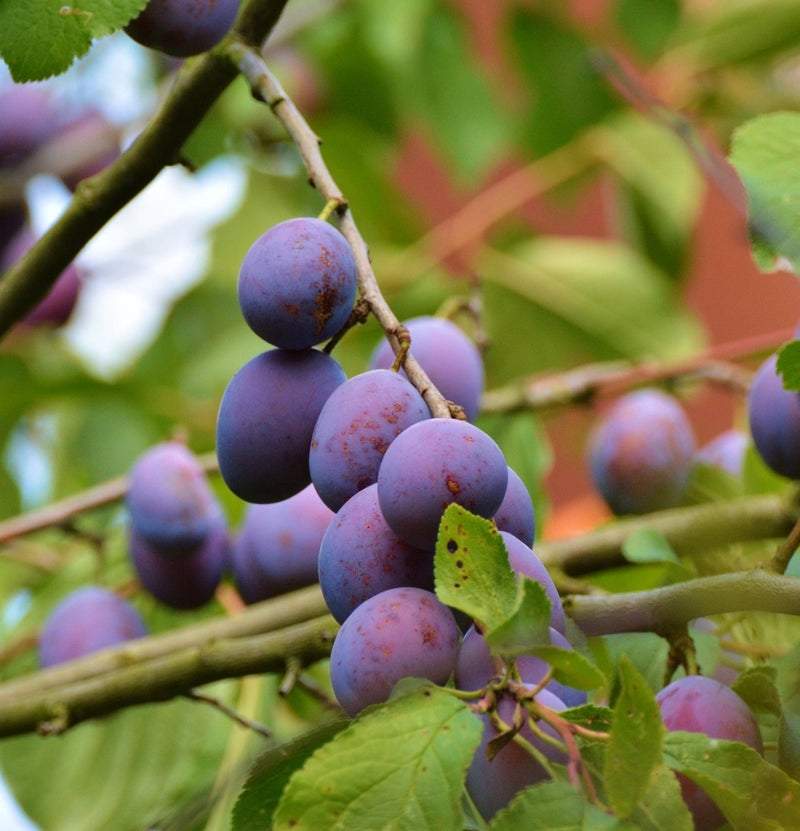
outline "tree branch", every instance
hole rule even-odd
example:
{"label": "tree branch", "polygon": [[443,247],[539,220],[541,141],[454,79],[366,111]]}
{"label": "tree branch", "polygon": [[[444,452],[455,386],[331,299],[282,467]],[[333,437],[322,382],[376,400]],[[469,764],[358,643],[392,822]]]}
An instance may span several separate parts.
{"label": "tree branch", "polygon": [[627,632],[655,632],[663,634],[699,617],[730,612],[759,611],[795,615],[800,615],[800,580],[759,569],[752,571],[718,575],[700,578],[652,590],[611,595],[583,596],[572,596],[565,599],[565,610],[583,632],[588,636]]}
{"label": "tree branch", "polygon": [[766,539],[777,539],[787,536],[792,530],[800,514],[797,491],[793,488],[789,494],[757,495],[662,511],[634,518],[619,520],[606,527],[569,539],[535,544],[536,553],[546,566],[556,568],[573,577],[625,564],[621,547],[631,535],[645,529],[659,531],[679,554],[689,556],[693,553],[722,547],[730,543]]}
{"label": "tree branch", "polygon": [[32,689],[25,695],[15,695],[0,703],[0,736],[10,736],[37,730],[46,734],[61,733],[81,722],[133,705],[168,700],[188,693],[196,687],[227,678],[281,671],[289,655],[311,664],[328,655],[338,626],[329,614],[276,631],[264,634],[211,640],[203,644],[122,666],[98,676],[61,684],[56,688]]}
{"label": "tree branch", "polygon": [[117,646],[99,651],[82,658],[0,683],[0,722],[5,707],[15,700],[77,684],[88,679],[104,677],[128,666],[148,663],[188,649],[201,650],[216,642],[266,634],[326,615],[328,610],[318,585],[314,585],[251,606],[238,615],[189,625],[160,634],[129,641]]}

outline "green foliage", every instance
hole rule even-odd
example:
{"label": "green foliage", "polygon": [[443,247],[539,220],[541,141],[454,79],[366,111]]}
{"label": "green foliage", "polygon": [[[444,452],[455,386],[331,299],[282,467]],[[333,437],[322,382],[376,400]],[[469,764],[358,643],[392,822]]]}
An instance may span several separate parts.
{"label": "green foliage", "polygon": [[796,273],[800,270],[800,247],[796,220],[800,199],[800,181],[793,160],[800,147],[800,114],[789,112],[779,112],[754,118],[734,132],[730,157],[747,191],[749,203],[749,224],[755,261],[764,272],[780,267],[787,267]]}
{"label": "green foliage", "polygon": [[786,389],[800,391],[800,341],[794,340],[784,345],[779,351],[776,369],[783,377],[783,384]]}
{"label": "green foliage", "polygon": [[379,825],[386,828],[450,829],[457,831],[461,828],[461,785],[466,768],[479,741],[480,723],[461,702],[441,690],[422,686],[365,712],[344,731],[314,753],[298,772],[291,777],[274,815],[273,828],[318,831],[345,827],[367,831]]}
{"label": "green foliage", "polygon": [[505,622],[510,609],[516,604],[517,590],[515,579],[508,562],[508,556],[500,534],[492,523],[471,513],[457,504],[452,504],[445,510],[440,526],[434,563],[437,596],[445,603],[480,621],[490,630]]}
{"label": "green foliage", "polygon": [[740,743],[721,740],[712,740],[701,734],[676,731],[667,735],[665,742],[665,761],[671,769],[681,773],[698,784],[711,796],[733,828],[739,831],[747,829],[789,829],[800,823],[800,784],[766,761],[755,751]]}
{"label": "green foliage", "polygon": [[78,7],[45,0],[1,0],[0,9],[3,25],[0,29],[0,54],[17,82],[41,80],[63,72],[70,67],[75,59],[84,56],[89,50],[94,40],[109,34],[125,25],[143,9],[148,0],[83,0]]}
{"label": "green foliage", "polygon": [[620,690],[613,708],[612,724],[604,768],[606,789],[610,803],[617,815],[624,819],[631,815],[637,803],[649,789],[654,770],[660,761],[663,739],[665,731],[660,722],[659,710],[652,691],[629,659],[624,655],[618,666],[620,682]]}
{"label": "green foliage", "polygon": [[[632,364],[689,360],[706,346],[705,326],[687,303],[682,281],[693,264],[706,182],[731,190],[713,149],[725,145],[748,194],[754,257],[763,270],[800,263],[797,96],[791,79],[800,43],[800,12],[795,0],[681,4],[673,0],[616,0],[581,23],[564,3],[512,3],[500,14],[488,3],[473,16],[435,0],[322,4],[291,0],[284,33],[264,48],[266,59],[309,119],[367,245],[382,293],[397,316],[449,313],[484,345],[488,389],[525,388],[535,376],[604,361]],[[745,655],[735,689],[756,714],[768,745],[766,760],[741,745],[664,732],[653,697],[667,679],[668,644],[651,631],[586,638],[568,621],[574,651],[549,644],[550,601],[539,584],[513,575],[495,525],[452,505],[445,513],[434,559],[439,599],[480,623],[493,656],[509,660],[510,674],[471,696],[413,681],[401,682],[391,700],[347,721],[334,709],[325,662],[298,669],[287,654],[286,692],[277,676],[219,683],[212,690],[221,702],[274,729],[269,743],[198,703],[182,700],[121,711],[48,738],[34,735],[0,740],[0,766],[16,797],[43,830],[130,831],[148,826],[185,831],[280,829],[560,829],[574,831],[690,831],[692,823],[673,770],[698,781],[719,803],[733,829],[800,828],[800,657],[797,619],[765,613],[722,615],[713,634],[690,626],[703,672],[714,672],[732,643]],[[196,451],[213,451],[216,412],[224,386],[235,370],[265,346],[243,326],[234,288],[242,255],[259,233],[289,216],[318,214],[323,205],[287,132],[240,80],[226,92],[175,158],[203,167],[223,154],[238,153],[248,182],[240,209],[217,228],[203,282],[172,306],[140,361],[115,380],[98,380],[57,332],[16,330],[0,346],[0,520],[78,494],[126,471],[146,446],[179,432]],[[137,586],[127,559],[124,512],[113,498],[25,535],[4,524],[0,557],[0,672],[7,679],[36,671],[35,634],[56,600],[90,580],[128,592],[155,634],[223,616],[222,601],[190,613],[166,610]],[[574,741],[569,767],[553,764],[554,778],[522,792],[488,824],[476,818],[463,792],[464,777],[498,684],[515,681],[514,656],[539,656],[559,683],[590,692],[590,703],[558,715]],[[143,8],[146,0],[88,0],[76,7],[42,0],[0,0],[0,56],[18,82],[62,74],[98,40],[121,28]],[[688,581],[695,575],[764,563],[777,541],[758,539],[691,556],[668,543],[657,520],[622,543],[620,568],[553,575],[563,592],[620,593]],[[551,447],[550,428],[562,414],[522,407],[482,414],[478,424],[496,440],[534,498],[539,541],[547,535],[552,503],[563,501],[546,483],[553,466],[575,464],[585,428],[579,408],[591,395],[564,396],[579,427]],[[741,479],[698,464],[686,501],[709,504],[736,496],[786,492],[787,485],[749,447]],[[372,319],[348,332],[333,352],[350,375],[361,372],[382,331]],[[798,341],[784,346],[778,363],[788,389],[800,390]],[[245,505],[214,480],[234,534]],[[167,64],[150,55],[149,63],[166,91],[173,85]],[[1,168],[0,203],[19,172]],[[577,208],[590,224],[564,228],[563,217]],[[691,400],[697,388],[677,381],[676,390]],[[114,281],[113,269],[92,278]]]}

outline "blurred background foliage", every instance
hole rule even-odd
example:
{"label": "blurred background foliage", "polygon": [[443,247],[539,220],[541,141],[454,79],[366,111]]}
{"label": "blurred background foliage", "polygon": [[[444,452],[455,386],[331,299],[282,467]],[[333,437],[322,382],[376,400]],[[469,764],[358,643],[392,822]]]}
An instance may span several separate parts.
{"label": "blurred background foliage", "polygon": [[[381,288],[398,317],[448,312],[485,348],[488,389],[598,361],[672,361],[697,355],[729,331],[701,312],[718,304],[745,319],[771,290],[759,287],[747,256],[743,197],[724,158],[733,129],[758,112],[797,108],[800,101],[800,7],[792,0],[612,0],[608,2],[419,0],[388,4],[380,0],[290,0],[284,23],[266,49],[265,58],[321,138],[324,156],[368,243]],[[109,378],[73,351],[59,330],[17,329],[0,346],[0,518],[7,518],[125,473],[144,448],[178,433],[199,453],[213,450],[217,406],[228,379],[263,346],[240,318],[235,288],[240,261],[253,240],[277,221],[322,210],[294,149],[268,108],[253,101],[243,80],[231,85],[185,147],[185,158],[201,172],[225,155],[245,183],[238,206],[210,232],[210,256],[195,286],[175,299],[142,355]],[[218,715],[207,716],[198,735],[196,705],[179,702],[153,717],[134,710],[65,735],[61,754],[34,737],[1,742],[0,761],[23,802],[46,829],[144,827],[133,822],[173,814],[162,827],[195,827],[173,806],[192,793],[202,802],[223,758],[236,770],[249,744]],[[21,647],[58,597],[88,579],[124,587],[129,579],[119,506],[79,516],[74,526],[7,543],[0,559],[0,633],[6,637],[3,670],[8,676],[33,667],[33,654]],[[480,417],[535,496],[539,533],[547,534],[551,507],[565,504],[585,483],[567,469],[576,466],[591,410],[583,417],[522,411]],[[293,707],[238,682],[222,686],[221,694],[288,734],[327,716],[323,706],[297,692]],[[716,257],[715,300],[703,305],[692,292],[709,204],[725,206]],[[372,320],[348,333],[334,353],[350,375],[362,371],[382,332]],[[774,315],[754,319],[762,333],[795,324],[799,299],[794,283],[781,285]],[[166,89],[177,67],[117,36],[120,48],[142,52],[150,94]],[[192,620],[136,593],[134,598],[155,630]],[[741,401],[728,392],[701,435],[741,419]],[[245,506],[215,482],[235,527]],[[752,281],[747,297],[730,288],[733,267]],[[708,480],[703,493],[729,495],[732,482]],[[98,788],[92,819],[80,812],[90,786]],[[764,490],[783,486],[759,469],[751,477]],[[198,827],[225,828],[225,811],[212,824],[206,807]],[[124,303],[107,310],[107,326],[126,314]],[[156,251],[172,243],[167,232],[148,241]],[[163,753],[153,744],[160,735],[171,747]],[[662,569],[645,581],[669,581]],[[220,613],[215,603],[197,616]]]}

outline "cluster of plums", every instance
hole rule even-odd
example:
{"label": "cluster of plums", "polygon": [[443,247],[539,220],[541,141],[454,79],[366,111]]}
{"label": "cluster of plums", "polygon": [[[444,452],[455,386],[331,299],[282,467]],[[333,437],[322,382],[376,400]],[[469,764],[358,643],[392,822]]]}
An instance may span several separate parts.
{"label": "cluster of plums", "polygon": [[[350,716],[387,699],[398,680],[413,675],[469,691],[482,691],[503,671],[477,627],[460,622],[433,592],[433,554],[442,513],[452,503],[493,521],[507,551],[511,569],[542,584],[551,602],[551,644],[571,650],[562,604],[552,579],[534,551],[535,519],[531,496],[494,441],[469,420],[433,418],[422,397],[401,372],[389,369],[394,357],[386,342],[376,347],[367,370],[350,378],[320,345],[346,326],[357,292],[356,266],[348,243],[330,223],[303,217],[278,224],[256,240],[242,262],[238,290],[243,319],[269,346],[234,374],[223,395],[218,415],[217,452],[223,481],[248,505],[237,533],[229,533],[222,511],[196,458],[179,442],[165,442],[144,453],[130,471],[128,498],[130,556],[142,584],[161,601],[179,609],[207,603],[227,568],[246,603],[256,602],[318,581],[333,617],[341,624],[330,656],[331,683],[339,704]],[[648,388],[620,398],[594,432],[589,457],[598,486],[615,513],[643,513],[679,503],[691,465],[697,458],[736,472],[747,440],[733,431],[698,451],[688,420],[675,398]],[[143,634],[143,625],[126,601],[94,587],[73,594],[56,609],[41,635],[42,662],[54,663],[84,652]],[[730,689],[714,679],[692,676],[675,681],[657,695],[666,727],[742,741],[761,752],[761,734],[746,705]],[[471,341],[451,322],[427,317],[407,321],[413,354],[440,390],[473,418],[478,412],[484,382],[481,358]],[[485,750],[499,730],[486,716],[483,738],[467,775],[467,789],[480,814],[489,819],[521,789],[547,776],[542,765],[514,741],[489,758]],[[698,829],[714,829],[722,820],[713,802],[687,779],[680,782]],[[586,694],[551,680],[537,695],[538,702],[559,711],[586,702]],[[517,660],[517,679],[530,690],[546,677],[548,664],[529,655]],[[554,761],[565,762],[564,754],[524,725],[521,734]],[[497,714],[511,724],[518,704],[509,691],[498,693]],[[95,607],[103,617],[104,639],[87,637]],[[83,624],[64,622],[71,608]],[[54,630],[61,633],[65,646],[53,646]]]}

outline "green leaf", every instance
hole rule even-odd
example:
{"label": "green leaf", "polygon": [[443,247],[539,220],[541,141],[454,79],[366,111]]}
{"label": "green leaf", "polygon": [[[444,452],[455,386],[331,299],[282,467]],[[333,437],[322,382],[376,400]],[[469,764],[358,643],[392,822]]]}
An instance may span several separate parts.
{"label": "green leaf", "polygon": [[713,799],[735,831],[777,831],[800,828],[800,784],[766,761],[754,750],[740,743],[708,738],[703,734],[675,731],[667,734],[663,755],[669,767],[683,774],[696,783]]}
{"label": "green leaf", "polygon": [[656,58],[662,51],[680,18],[680,4],[675,0],[617,0],[615,14],[617,24],[631,44],[642,57],[651,60]]}
{"label": "green leaf", "polygon": [[445,510],[440,524],[434,560],[434,569],[436,592],[441,601],[484,623],[489,630],[503,623],[517,603],[517,583],[508,561],[508,555],[501,537],[493,523],[471,513],[459,505],[452,504]]}
{"label": "green leaf", "polygon": [[628,562],[637,563],[668,562],[680,564],[680,561],[669,543],[657,529],[642,529],[635,532],[625,540],[622,546],[622,552]]}
{"label": "green leaf", "polygon": [[288,783],[275,814],[273,831],[325,831],[345,828],[349,831],[373,831],[378,828],[414,831],[461,831],[461,796],[465,772],[480,740],[481,722],[464,703],[442,690],[427,686],[365,711],[343,732],[317,750]]}
{"label": "green leaf", "polygon": [[[417,51],[410,65],[413,71],[410,79],[414,94],[408,100],[411,109],[420,111],[430,127],[437,147],[459,179],[470,186],[504,156],[510,144],[511,135],[510,122],[505,110],[498,107],[498,100],[481,69],[481,62],[474,60],[468,30],[452,12],[440,4],[432,4],[427,20],[416,38]],[[465,111],[471,114],[464,118]]]}
{"label": "green leaf", "polygon": [[125,25],[143,9],[148,0],[83,0],[75,6],[53,0],[0,0],[0,17],[3,21],[0,31],[0,56],[7,64],[14,80],[18,82],[41,80],[65,71],[75,60],[88,52],[93,39],[107,35]]}
{"label": "green leaf", "polygon": [[750,709],[756,712],[769,713],[776,716],[781,716],[782,706],[779,691],[776,683],[777,671],[775,667],[766,665],[749,668],[740,674],[730,688],[743,699]]}
{"label": "green leaf", "polygon": [[628,657],[623,655],[619,663],[620,691],[614,706],[610,740],[607,749],[604,770],[608,799],[616,814],[622,817],[629,817],[637,803],[650,787],[653,774],[660,762],[665,730],[653,692]]}
{"label": "green leaf", "polygon": [[232,831],[262,831],[271,825],[274,812],[279,802],[283,790],[290,777],[303,766],[312,753],[346,727],[350,723],[344,719],[337,719],[323,725],[287,743],[266,752],[256,760],[234,807],[232,822]]}
{"label": "green leaf", "polygon": [[609,708],[591,704],[585,704],[562,712],[562,717],[566,720],[584,727],[590,730],[602,732],[608,732],[611,726],[613,717],[613,711]]}
{"label": "green leaf", "polygon": [[796,779],[800,779],[800,646],[796,646],[790,651],[776,660],[777,674],[776,681],[782,706],[778,739],[778,758],[781,769]]}
{"label": "green leaf", "polygon": [[[639,114],[628,111],[608,120],[607,129],[595,128],[591,135],[591,150],[620,176],[619,196],[616,202],[623,238],[671,278],[678,278],[684,273],[703,192],[703,180],[695,160],[676,131]],[[650,19],[646,13],[642,18]]]}
{"label": "green leaf", "polygon": [[[158,818],[212,783],[232,729],[231,722],[220,713],[212,713],[203,705],[182,699],[156,706],[132,708],[108,717],[81,724],[61,736],[44,739],[37,735],[6,739],[0,745],[0,759],[6,780],[25,811],[38,825],[50,831],[128,831],[157,825]],[[232,703],[229,685],[214,685],[213,694]]]}
{"label": "green leaf", "polygon": [[670,59],[691,64],[696,72],[706,72],[715,68],[726,67],[737,63],[761,61],[769,64],[788,49],[794,49],[800,34],[800,8],[794,0],[754,0],[754,2],[723,3],[715,7],[711,13],[699,17],[695,15],[687,16],[681,31],[677,48],[671,51]]}
{"label": "green leaf", "polygon": [[599,668],[576,650],[560,648],[549,644],[543,644],[529,648],[526,653],[539,657],[547,662],[553,670],[555,679],[568,686],[582,690],[593,690],[606,684],[605,676]]}
{"label": "green leaf", "polygon": [[692,577],[692,572],[683,565],[668,542],[660,532],[655,529],[640,529],[626,539],[622,546],[622,554],[628,562],[640,564],[648,564],[659,563],[665,567],[665,582],[679,582]]}
{"label": "green leaf", "polygon": [[553,781],[537,785],[524,791],[514,799],[507,809],[499,813],[489,826],[489,831],[569,831],[632,831],[635,827],[591,804],[573,786],[565,782]]}
{"label": "green leaf", "polygon": [[492,652],[504,656],[515,656],[528,652],[532,646],[549,642],[550,636],[551,601],[542,585],[524,575],[519,575],[517,598],[512,614],[495,627],[487,627],[485,638]]}
{"label": "green leaf", "polygon": [[800,173],[795,162],[800,150],[800,113],[788,112],[777,112],[752,118],[733,133],[730,159],[746,188],[749,204],[749,224],[754,260],[763,272],[786,266],[796,273],[800,273],[800,227],[796,221],[800,208]]}
{"label": "green leaf", "polygon": [[510,52],[518,64],[530,102],[525,118],[524,137],[527,147],[534,156],[543,155],[565,144],[586,128],[597,123],[618,106],[617,100],[595,66],[590,44],[582,38],[575,28],[568,27],[547,14],[522,9],[510,16]]}
{"label": "green leaf", "polygon": [[786,390],[800,391],[800,340],[794,340],[779,348],[776,370],[783,376],[783,385]]}
{"label": "green leaf", "polygon": [[[515,298],[508,304],[528,316],[537,310],[546,312],[548,320],[536,321],[542,331],[560,321],[564,327],[572,330],[570,340],[556,338],[556,345],[576,352],[585,338],[587,347],[597,359],[642,357],[672,359],[689,354],[701,343],[701,333],[696,320],[680,306],[680,300],[671,281],[643,257],[628,247],[617,242],[574,238],[543,237],[521,243],[506,253],[487,248],[477,268],[488,286],[499,285],[512,292]],[[519,330],[499,321],[493,332],[493,347],[501,354],[510,354],[519,349]],[[537,340],[537,349],[548,350],[552,345]],[[563,355],[553,355],[552,360],[563,360]]]}
{"label": "green leaf", "polygon": [[666,766],[660,765],[654,772],[651,785],[634,809],[630,817],[642,831],[694,831],[694,822],[692,816],[682,798],[680,785],[675,776]]}

